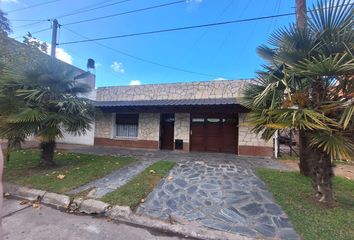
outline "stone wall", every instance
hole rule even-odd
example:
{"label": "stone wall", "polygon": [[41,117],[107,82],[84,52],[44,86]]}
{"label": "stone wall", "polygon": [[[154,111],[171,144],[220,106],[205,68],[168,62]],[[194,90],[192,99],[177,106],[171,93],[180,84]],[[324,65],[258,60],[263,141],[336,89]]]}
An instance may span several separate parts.
{"label": "stone wall", "polygon": [[174,139],[182,139],[184,143],[189,143],[190,137],[190,114],[188,113],[175,113],[175,117],[174,134]]}
{"label": "stone wall", "polygon": [[96,137],[103,138],[112,138],[113,131],[112,126],[112,113],[103,113],[99,112],[101,113],[96,114],[95,123],[95,132],[94,136]]}
{"label": "stone wall", "polygon": [[240,97],[245,85],[249,81],[243,80],[223,80],[221,81],[189,82],[182,83],[162,84],[155,84],[135,86],[102,87],[97,89],[97,101],[112,101],[135,100],[144,100],[181,99],[203,99],[226,98]]}
{"label": "stone wall", "polygon": [[158,113],[140,113],[139,116],[138,140],[150,140],[159,141],[160,120],[160,114]]}
{"label": "stone wall", "polygon": [[273,143],[272,140],[266,141],[262,139],[261,140],[261,136],[256,134],[251,131],[252,127],[244,126],[242,126],[246,119],[246,114],[240,114],[239,117],[239,146],[250,146],[269,147],[273,147]]}

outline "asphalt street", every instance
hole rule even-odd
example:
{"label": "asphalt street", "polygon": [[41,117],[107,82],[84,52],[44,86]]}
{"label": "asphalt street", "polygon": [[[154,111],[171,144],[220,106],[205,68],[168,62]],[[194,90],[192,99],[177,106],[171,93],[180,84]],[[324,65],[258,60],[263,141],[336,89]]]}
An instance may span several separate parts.
{"label": "asphalt street", "polygon": [[81,239],[90,240],[162,240],[177,240],[182,238],[175,236],[169,236],[165,234],[147,229],[110,221],[104,218],[100,218],[89,216],[81,216],[70,214],[42,205],[38,208],[34,208],[30,205],[20,205],[20,200],[10,199],[5,199],[3,209],[3,218],[2,222],[3,232],[3,239],[10,240],[49,240],[77,240]]}

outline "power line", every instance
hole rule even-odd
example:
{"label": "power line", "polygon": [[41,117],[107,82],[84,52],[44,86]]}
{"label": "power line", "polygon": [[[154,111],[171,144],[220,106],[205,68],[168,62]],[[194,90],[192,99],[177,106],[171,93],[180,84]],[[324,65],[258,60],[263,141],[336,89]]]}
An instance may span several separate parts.
{"label": "power line", "polygon": [[62,0],[51,0],[53,1],[49,1],[36,4],[28,6],[21,8],[20,8],[13,10],[7,12],[10,13],[20,11],[29,9],[42,6],[45,5],[56,2],[60,1]]}
{"label": "power line", "polygon": [[89,19],[81,20],[64,24],[62,25],[65,26],[72,25],[81,23],[93,21],[109,18],[117,16],[119,16],[134,13],[148,10],[165,7],[168,6],[183,3],[185,3],[185,0],[178,0],[180,1],[176,1],[168,3],[152,6],[128,11],[114,14],[98,17],[93,18]]}
{"label": "power line", "polygon": [[[131,54],[126,52],[121,51],[104,44],[97,42],[95,40],[91,41],[90,41],[102,47],[110,50],[120,54],[131,58],[136,60],[154,65],[165,68],[177,71],[193,74],[211,77],[215,78],[216,77],[223,77],[231,79],[233,78],[223,76],[206,73],[203,73],[186,69],[181,68],[159,63],[154,61],[142,58]],[[87,39],[89,38],[85,36],[72,30],[67,27],[63,26],[63,28],[76,35],[82,38]]]}
{"label": "power line", "polygon": [[[39,33],[49,30],[51,30],[51,28],[44,28],[46,29],[42,29],[32,32],[29,33],[33,34]],[[23,37],[25,35],[20,35],[22,36],[18,36],[14,37],[14,39],[18,39]]]}
{"label": "power line", "polygon": [[[17,26],[17,28],[19,28],[28,27],[34,25],[36,25],[42,23],[46,21],[50,21],[53,19],[55,19],[62,18],[79,14],[86,12],[92,11],[97,9],[106,7],[122,3],[130,1],[133,1],[131,0],[127,0],[119,1],[114,3],[106,4],[106,3],[112,2],[112,0],[109,0],[109,1],[92,4],[85,7],[74,10],[69,12],[62,15],[59,15],[49,19],[35,20],[34,21],[36,22]],[[102,4],[104,4],[106,5],[100,6]],[[99,6],[97,7],[94,6]]]}
{"label": "power line", "polygon": [[25,25],[16,26],[16,28],[20,28],[29,27],[36,25],[41,24],[45,22],[49,22],[51,20],[49,19],[45,19],[41,20],[37,20],[37,21],[33,23],[23,24]]}
{"label": "power line", "polygon": [[43,21],[47,21],[43,19],[44,20],[34,19],[8,19],[9,21],[14,22],[32,22]]}
{"label": "power line", "polygon": [[259,17],[243,19],[226,21],[221,22],[211,23],[199,25],[195,25],[182,27],[167,29],[163,29],[144,32],[133,33],[120,35],[90,39],[74,41],[66,42],[59,44],[61,45],[65,45],[79,43],[94,41],[98,41],[105,40],[121,38],[136,36],[147,35],[169,32],[186,30],[193,29],[208,27],[216,26],[246,22],[255,21],[259,20],[270,19],[278,17],[282,17],[286,16],[295,15],[295,13],[283,13],[285,14],[280,14],[276,15]]}
{"label": "power line", "polygon": [[[93,7],[95,6],[103,4],[102,2],[86,6],[86,7],[72,11],[66,14],[55,17],[56,18],[62,18],[66,17],[83,13],[99,9],[115,5],[127,2],[133,0],[122,0],[124,1],[120,1],[108,4],[102,5],[103,6]],[[104,2],[105,3],[111,2],[113,0],[108,1]],[[92,7],[94,8],[89,8]]]}

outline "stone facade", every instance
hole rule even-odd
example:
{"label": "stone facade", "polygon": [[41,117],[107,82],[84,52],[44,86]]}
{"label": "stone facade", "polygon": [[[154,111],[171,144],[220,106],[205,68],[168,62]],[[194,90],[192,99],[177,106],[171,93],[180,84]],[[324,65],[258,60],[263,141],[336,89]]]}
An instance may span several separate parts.
{"label": "stone facade", "polygon": [[95,137],[102,138],[112,138],[113,136],[112,122],[113,118],[112,113],[98,113],[97,115],[96,113],[95,126]]}
{"label": "stone facade", "polygon": [[268,147],[273,147],[273,144],[271,140],[270,141],[266,141],[262,139],[261,140],[261,136],[256,134],[251,131],[252,127],[245,126],[241,125],[245,122],[246,118],[246,114],[239,114],[239,146],[249,146]]}
{"label": "stone facade", "polygon": [[160,123],[160,114],[158,113],[141,113],[139,114],[138,139],[141,140],[150,140],[159,141]]}
{"label": "stone facade", "polygon": [[248,81],[244,80],[224,80],[220,81],[192,82],[167,84],[157,84],[134,86],[104,87],[98,88],[97,95],[97,101],[108,101],[139,100],[152,100],[175,99],[203,99],[226,98],[237,98],[241,96],[244,88]]}
{"label": "stone facade", "polygon": [[189,151],[190,131],[190,114],[188,113],[176,113],[175,116],[174,135],[174,140],[179,139],[183,140],[183,150],[185,151]]}

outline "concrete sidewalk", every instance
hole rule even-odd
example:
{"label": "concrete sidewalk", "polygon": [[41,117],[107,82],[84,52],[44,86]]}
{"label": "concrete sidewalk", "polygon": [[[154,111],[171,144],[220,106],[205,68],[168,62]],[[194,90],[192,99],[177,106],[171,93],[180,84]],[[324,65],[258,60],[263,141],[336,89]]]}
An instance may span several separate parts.
{"label": "concrete sidewalk", "polygon": [[5,199],[3,209],[3,230],[4,234],[3,239],[10,240],[21,240],[26,239],[45,240],[49,239],[58,240],[77,240],[81,239],[90,240],[157,240],[170,240],[185,239],[174,236],[168,236],[163,233],[128,225],[121,223],[110,222],[102,218],[96,218],[89,216],[80,216],[69,214],[41,205],[41,209],[36,209],[31,206],[25,205],[20,205],[18,200],[9,199]]}

